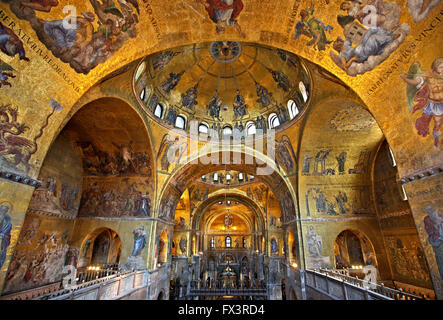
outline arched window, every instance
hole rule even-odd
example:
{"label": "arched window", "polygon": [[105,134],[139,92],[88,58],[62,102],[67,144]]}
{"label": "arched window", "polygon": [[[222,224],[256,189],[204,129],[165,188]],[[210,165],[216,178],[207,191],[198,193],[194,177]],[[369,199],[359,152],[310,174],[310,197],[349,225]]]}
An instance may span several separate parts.
{"label": "arched window", "polygon": [[199,133],[203,133],[208,134],[209,127],[206,124],[202,123],[199,126],[198,131],[199,129]]}
{"label": "arched window", "polygon": [[183,131],[186,127],[186,117],[183,115],[178,115],[175,122],[175,127],[181,129],[183,129]]}
{"label": "arched window", "polygon": [[231,176],[230,173],[226,173],[226,180],[229,181],[231,180]]}
{"label": "arched window", "polygon": [[270,129],[278,127],[280,124],[280,122],[276,113],[271,113],[268,118],[269,127]]}
{"label": "arched window", "polygon": [[135,79],[136,83],[137,81],[141,75],[145,70],[146,66],[146,64],[144,61],[138,68],[135,75]]}
{"label": "arched window", "polygon": [[146,92],[146,88],[145,88],[141,91],[140,95],[140,99],[143,101],[145,100]]}
{"label": "arched window", "polygon": [[223,136],[231,136],[232,134],[232,128],[229,126],[225,126],[223,129]]}
{"label": "arched window", "polygon": [[299,110],[294,100],[289,100],[287,105],[291,121],[296,115],[300,114],[299,113]]}
{"label": "arched window", "polygon": [[393,168],[394,167],[396,167],[396,162],[391,148],[389,146],[389,152]]}
{"label": "arched window", "polygon": [[213,181],[215,182],[218,182],[218,173],[216,173],[218,172],[214,173],[213,177]]}
{"label": "arched window", "polygon": [[213,237],[215,236],[211,237],[211,248],[215,248],[215,237]]}
{"label": "arched window", "polygon": [[404,187],[404,185],[402,184],[400,185],[401,197],[403,201],[404,201],[408,200]]}
{"label": "arched window", "polygon": [[252,121],[250,121],[246,123],[246,129],[247,135],[252,135],[256,134],[256,126],[254,122]]}
{"label": "arched window", "polygon": [[225,246],[226,248],[230,248],[231,246],[231,237],[229,236],[228,235],[225,239]]}
{"label": "arched window", "polygon": [[308,93],[304,84],[301,80],[299,83],[299,88],[305,102],[307,101],[308,97]]}
{"label": "arched window", "polygon": [[242,247],[245,248],[246,248],[246,238],[244,237],[242,237]]}
{"label": "arched window", "polygon": [[243,173],[239,173],[238,178],[239,181],[243,181]]}
{"label": "arched window", "polygon": [[206,181],[206,175],[202,175],[201,179],[203,180],[201,181]]}
{"label": "arched window", "polygon": [[157,104],[154,111],[154,115],[159,118],[162,119],[164,115],[164,111],[165,109],[160,103],[158,104]]}

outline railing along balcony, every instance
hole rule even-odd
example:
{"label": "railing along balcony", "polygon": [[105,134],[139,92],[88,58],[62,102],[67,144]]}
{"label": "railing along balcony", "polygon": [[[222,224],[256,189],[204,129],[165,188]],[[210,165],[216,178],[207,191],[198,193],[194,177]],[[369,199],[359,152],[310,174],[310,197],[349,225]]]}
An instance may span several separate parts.
{"label": "railing along balcony", "polygon": [[0,297],[0,300],[49,300],[62,298],[60,299],[72,299],[77,292],[88,290],[87,288],[98,287],[104,283],[114,279],[117,280],[133,275],[135,280],[135,271],[126,271],[124,272],[118,271],[118,264],[107,264],[109,265],[94,266],[81,270],[77,270],[76,278],[75,284],[70,284],[64,288],[63,280],[51,284],[36,288],[11,294]]}
{"label": "railing along balcony", "polygon": [[258,282],[251,281],[248,286],[246,283],[242,283],[238,281],[233,282],[233,283],[220,280],[204,285],[201,284],[205,283],[200,280],[196,281],[191,281],[190,288],[190,296],[242,296],[267,297],[267,288],[266,283],[262,281]]}
{"label": "railing along balcony", "polygon": [[[364,300],[424,300],[424,298],[397,290],[356,277],[350,276],[346,270],[315,269],[317,270],[306,270],[306,284],[311,287],[327,294],[334,299],[334,296],[339,297],[343,294],[342,298],[346,300],[352,300],[355,298],[363,297]],[[339,288],[341,284],[342,293],[340,290],[334,290],[334,288]],[[348,293],[355,293],[353,295]]]}

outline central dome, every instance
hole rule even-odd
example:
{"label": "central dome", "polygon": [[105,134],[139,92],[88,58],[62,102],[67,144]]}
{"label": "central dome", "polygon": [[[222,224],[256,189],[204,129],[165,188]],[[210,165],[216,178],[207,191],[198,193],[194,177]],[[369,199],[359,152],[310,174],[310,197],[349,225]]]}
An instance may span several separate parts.
{"label": "central dome", "polygon": [[207,133],[209,128],[218,129],[221,134],[237,129],[253,135],[256,129],[278,128],[298,118],[307,105],[311,83],[307,71],[299,57],[283,50],[251,43],[243,43],[231,41],[217,41],[191,45],[163,51],[146,57],[140,64],[134,78],[135,92],[140,102],[149,109],[151,114],[159,123],[188,131],[190,119],[198,121],[200,132]]}

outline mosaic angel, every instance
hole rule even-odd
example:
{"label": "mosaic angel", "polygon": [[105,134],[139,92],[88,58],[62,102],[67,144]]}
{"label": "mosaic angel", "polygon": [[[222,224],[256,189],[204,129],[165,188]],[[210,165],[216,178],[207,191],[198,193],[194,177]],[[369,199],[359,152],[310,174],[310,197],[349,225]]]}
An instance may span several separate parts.
{"label": "mosaic angel", "polygon": [[431,70],[428,74],[423,73],[418,62],[414,62],[410,68],[408,74],[401,73],[400,76],[407,84],[407,94],[409,110],[413,113],[422,109],[422,116],[416,120],[415,125],[419,135],[426,137],[429,133],[429,127],[432,120],[434,125],[432,134],[434,138],[434,146],[437,150],[439,144],[439,140],[441,135],[441,128],[443,121],[443,58],[436,58],[431,65]]}
{"label": "mosaic angel", "polygon": [[326,26],[323,22],[313,16],[314,12],[314,8],[313,1],[311,1],[311,7],[301,11],[300,14],[301,20],[296,24],[295,31],[294,40],[296,40],[302,35],[312,39],[307,43],[308,47],[312,45],[314,49],[321,50],[325,50],[327,44],[331,43],[333,41],[328,40],[326,36],[326,32],[330,33],[333,27],[329,25]]}

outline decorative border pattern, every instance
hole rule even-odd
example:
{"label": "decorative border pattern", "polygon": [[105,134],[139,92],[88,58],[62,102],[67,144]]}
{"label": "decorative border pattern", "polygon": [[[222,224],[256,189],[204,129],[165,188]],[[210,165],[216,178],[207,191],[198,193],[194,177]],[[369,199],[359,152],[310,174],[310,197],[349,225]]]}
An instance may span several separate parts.
{"label": "decorative border pattern", "polygon": [[32,187],[37,188],[42,185],[42,181],[33,179],[27,176],[24,176],[16,173],[5,171],[0,171],[0,177],[7,180],[14,182],[23,184],[28,185]]}

